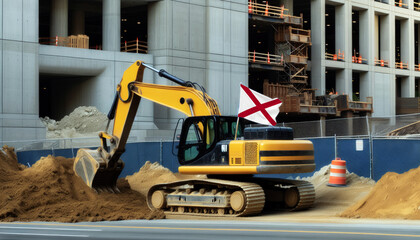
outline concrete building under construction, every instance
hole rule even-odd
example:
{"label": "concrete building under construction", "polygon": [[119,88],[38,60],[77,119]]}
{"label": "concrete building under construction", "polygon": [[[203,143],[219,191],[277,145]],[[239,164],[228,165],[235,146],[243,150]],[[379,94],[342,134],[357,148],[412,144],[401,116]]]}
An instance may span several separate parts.
{"label": "concrete building under construction", "polygon": [[[239,83],[247,83],[253,89],[284,101],[282,119],[297,120],[358,115],[388,116],[418,111],[418,82],[420,78],[418,34],[420,19],[420,6],[417,0],[383,0],[379,1],[345,0],[171,0],[0,0],[0,56],[0,80],[2,87],[0,102],[0,140],[45,139],[45,130],[38,118],[48,116],[58,120],[78,106],[94,106],[106,113],[111,105],[115,89],[124,71],[132,62],[139,59],[166,70],[186,80],[197,82],[204,86],[209,94],[217,100],[223,114],[236,115],[239,102]],[[133,134],[148,135],[150,130],[171,129],[181,115],[143,100],[133,126]],[[153,83],[170,84],[146,70],[144,80]]]}

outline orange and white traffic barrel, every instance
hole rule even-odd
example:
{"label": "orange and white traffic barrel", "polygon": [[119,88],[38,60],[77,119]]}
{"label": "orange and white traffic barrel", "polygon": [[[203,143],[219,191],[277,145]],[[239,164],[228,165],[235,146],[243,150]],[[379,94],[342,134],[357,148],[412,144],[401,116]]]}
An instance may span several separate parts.
{"label": "orange and white traffic barrel", "polygon": [[328,186],[337,187],[341,187],[346,186],[346,161],[339,159],[341,158],[337,158],[334,160],[332,160],[330,171],[329,183],[327,184]]}

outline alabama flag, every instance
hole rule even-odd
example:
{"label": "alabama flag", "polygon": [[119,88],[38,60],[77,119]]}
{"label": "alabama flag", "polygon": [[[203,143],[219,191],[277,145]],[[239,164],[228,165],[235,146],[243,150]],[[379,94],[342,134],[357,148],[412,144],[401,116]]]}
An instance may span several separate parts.
{"label": "alabama flag", "polygon": [[245,86],[241,84],[240,97],[239,111],[238,116],[249,120],[258,123],[266,125],[276,125],[276,117],[280,111],[280,107],[282,103],[279,99],[275,98],[273,99],[252,90]]}

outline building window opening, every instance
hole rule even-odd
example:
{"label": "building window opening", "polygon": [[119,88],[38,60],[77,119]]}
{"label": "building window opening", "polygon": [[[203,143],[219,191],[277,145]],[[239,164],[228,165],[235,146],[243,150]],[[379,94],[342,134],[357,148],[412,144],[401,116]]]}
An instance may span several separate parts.
{"label": "building window opening", "polygon": [[419,11],[420,11],[420,1],[418,0],[414,0],[413,4],[414,2],[414,10]]}
{"label": "building window opening", "polygon": [[360,24],[359,11],[352,10],[352,15],[352,62],[355,63],[364,63],[362,55],[360,51],[360,44],[359,46],[360,38],[360,33],[359,35],[360,30],[359,28]]}
{"label": "building window opening", "polygon": [[397,63],[401,62],[401,27],[401,21],[399,20],[395,20],[395,62]]}
{"label": "building window opening", "polygon": [[311,29],[311,8],[310,10],[311,1],[309,0],[294,0],[293,3],[293,15],[296,16],[303,16],[303,29]]}
{"label": "building window opening", "polygon": [[415,97],[420,97],[420,92],[419,88],[420,84],[420,80],[419,78],[415,78]]}
{"label": "building window opening", "polygon": [[125,52],[148,53],[148,43],[147,45],[148,37],[147,21],[148,17],[148,9],[147,5],[140,5],[138,6],[129,6],[121,8],[121,51]]}
{"label": "building window opening", "polygon": [[388,15],[375,15],[375,42],[378,44],[375,44],[374,55],[374,60],[375,66],[388,67],[389,67],[389,61],[390,55],[389,48],[391,39],[389,37],[390,26],[389,17]]}
{"label": "building window opening", "polygon": [[[50,30],[51,6],[51,2],[47,0],[39,0],[39,38],[40,36],[39,42],[42,44],[46,44],[53,45],[53,41],[52,37],[50,40]],[[54,45],[55,43],[55,38],[54,40]]]}
{"label": "building window opening", "polygon": [[[103,30],[102,25],[103,27],[102,20],[103,19],[102,12],[102,2],[89,1],[85,8],[82,8],[84,13],[72,11],[70,15],[75,17],[73,18],[78,18],[78,16],[84,18],[84,35],[89,36],[89,48],[91,49],[102,50],[102,40]],[[77,26],[73,26],[73,31],[77,31]],[[77,20],[73,19],[72,24]],[[74,32],[71,34],[75,34],[78,32]],[[86,2],[85,0],[81,2]],[[78,2],[73,2],[76,3]]]}
{"label": "building window opening", "polygon": [[358,72],[353,72],[352,75],[352,100],[355,101],[360,101],[360,73]]}
{"label": "building window opening", "polygon": [[407,0],[394,0],[395,4],[395,6],[403,8],[408,8],[408,5]]}
{"label": "building window opening", "polygon": [[327,95],[332,94],[337,94],[338,92],[336,86],[336,71],[332,70],[326,70],[325,74],[326,78],[325,85],[326,83],[326,93]]}
{"label": "building window opening", "polygon": [[402,36],[408,36],[408,34],[409,24],[407,19],[400,19],[402,20],[397,19],[396,21],[395,19],[395,68],[400,69],[409,69],[409,48],[407,38],[403,38]]}
{"label": "building window opening", "polygon": [[65,1],[53,0],[39,0],[39,44],[60,46],[76,48],[92,48],[101,49],[102,39],[102,5],[100,2],[92,1],[86,2],[82,0]]}
{"label": "building window opening", "polygon": [[396,77],[396,86],[395,90],[396,96],[397,98],[401,98],[402,96],[402,77]]}
{"label": "building window opening", "polygon": [[326,5],[325,12],[325,45],[326,59],[333,60],[338,60],[338,58],[335,47],[335,7],[331,5]]}
{"label": "building window opening", "polygon": [[414,30],[415,39],[414,43],[414,47],[415,65],[415,71],[420,71],[419,53],[420,50],[419,45],[419,29],[420,25],[419,23],[415,23]]}
{"label": "building window opening", "polygon": [[[52,119],[59,120],[79,106],[91,106],[95,105],[87,93],[94,91],[95,86],[91,80],[93,77],[81,76],[58,75],[52,74],[40,74],[39,79],[39,117],[48,117]],[[87,91],[80,91],[81,88]]]}

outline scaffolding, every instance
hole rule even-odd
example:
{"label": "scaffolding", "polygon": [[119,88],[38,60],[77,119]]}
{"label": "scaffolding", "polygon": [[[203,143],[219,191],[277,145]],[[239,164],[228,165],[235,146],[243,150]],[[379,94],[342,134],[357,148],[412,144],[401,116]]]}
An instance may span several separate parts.
{"label": "scaffolding", "polygon": [[305,30],[300,28],[296,28],[292,26],[282,25],[278,25],[276,31],[275,38],[276,50],[276,54],[280,54],[285,56],[285,72],[287,73],[286,78],[281,81],[282,82],[294,84],[296,86],[300,89],[305,87],[308,83],[307,79],[308,79],[306,72],[308,61],[308,49],[311,44],[311,35],[310,30]]}
{"label": "scaffolding", "polygon": [[[311,35],[310,30],[306,30],[302,29],[303,25],[303,16],[294,16],[289,14],[289,10],[282,6],[277,6],[269,5],[267,0],[265,4],[259,3],[255,0],[250,0],[248,6],[249,18],[251,22],[259,22],[263,24],[269,24],[275,31],[273,40],[274,44],[274,52],[273,56],[280,56],[282,69],[258,65],[255,64],[256,61],[251,61],[252,52],[250,48],[249,56],[250,68],[259,68],[269,70],[278,70],[278,77],[277,82],[284,84],[292,84],[295,88],[300,89],[305,88],[308,83],[308,77],[306,72],[308,61],[308,49],[311,44]],[[254,54],[254,56],[261,56],[261,54]],[[254,57],[255,60],[259,58]]]}

